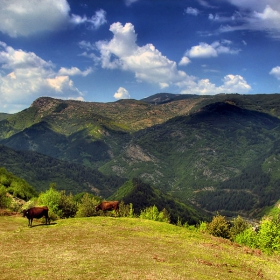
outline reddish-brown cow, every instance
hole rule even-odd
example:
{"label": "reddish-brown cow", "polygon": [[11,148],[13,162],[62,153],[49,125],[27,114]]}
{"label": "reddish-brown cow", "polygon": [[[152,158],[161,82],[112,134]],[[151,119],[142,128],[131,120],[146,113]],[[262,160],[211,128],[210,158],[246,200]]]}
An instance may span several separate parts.
{"label": "reddish-brown cow", "polygon": [[45,217],[46,221],[46,223],[50,224],[50,219],[48,215],[48,207],[34,207],[27,210],[23,210],[23,217],[27,217],[28,221],[28,226],[32,227],[33,218],[39,219],[40,218]]}
{"label": "reddish-brown cow", "polygon": [[104,201],[102,202],[98,205],[96,207],[96,211],[102,210],[103,212],[109,210],[115,210],[115,213],[119,212],[119,201]]}

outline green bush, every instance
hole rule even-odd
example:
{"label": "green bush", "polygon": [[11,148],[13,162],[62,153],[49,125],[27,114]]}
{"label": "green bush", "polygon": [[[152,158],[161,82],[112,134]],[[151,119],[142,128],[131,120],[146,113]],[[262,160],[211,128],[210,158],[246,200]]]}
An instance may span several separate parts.
{"label": "green bush", "polygon": [[207,232],[207,223],[205,222],[200,222],[199,226],[198,227],[198,231],[203,232]]}
{"label": "green bush", "polygon": [[217,216],[213,217],[212,221],[211,222],[207,224],[207,232],[208,232],[212,235],[217,237],[228,238],[230,237],[230,226],[228,222],[225,217],[218,214]]}
{"label": "green bush", "polygon": [[246,230],[246,229],[250,227],[249,223],[245,221],[242,217],[238,216],[237,218],[233,219],[233,221],[231,223],[232,225],[230,229],[230,239],[233,241],[237,235],[241,233]]}
{"label": "green bush", "polygon": [[0,208],[8,208],[10,206],[11,202],[11,198],[6,195],[7,191],[6,193],[6,189],[5,186],[1,185],[0,186]]}
{"label": "green bush", "polygon": [[252,248],[257,248],[267,253],[278,252],[280,252],[280,224],[278,220],[279,219],[273,219],[271,220],[263,220],[260,225],[259,231],[257,232],[256,232],[251,228],[246,229],[246,230],[239,234],[235,237],[235,242],[245,245]]}
{"label": "green bush", "polygon": [[237,235],[236,236],[234,240],[235,242],[240,244],[245,245],[252,248],[257,248],[257,233],[252,229],[254,228],[247,228],[242,232]]}
{"label": "green bush", "polygon": [[261,222],[260,229],[257,235],[258,239],[257,237],[258,248],[265,252],[270,253],[274,251],[279,252],[280,252],[280,224],[278,220],[276,219],[272,219],[274,220],[264,220]]}
{"label": "green bush", "polygon": [[61,217],[62,215],[62,211],[59,207],[59,205],[61,197],[61,193],[55,189],[53,184],[51,184],[50,189],[45,192],[40,193],[38,200],[38,204],[43,206],[47,206],[49,209],[49,215],[53,216],[57,216],[57,218]]}
{"label": "green bush", "polygon": [[170,217],[166,209],[163,209],[160,213],[158,209],[155,205],[150,207],[149,207],[141,211],[140,216],[140,218],[145,219],[169,223],[170,219]]}
{"label": "green bush", "polygon": [[81,199],[81,201],[78,205],[78,210],[76,214],[76,217],[88,217],[96,215],[96,212],[95,207],[99,202],[96,198],[91,196],[87,193],[85,193]]}
{"label": "green bush", "polygon": [[74,217],[76,214],[78,210],[78,205],[76,201],[75,201],[73,196],[70,192],[70,195],[67,196],[65,191],[61,191],[60,196],[59,204],[58,209],[59,207],[59,213],[61,213],[61,218],[65,218]]}
{"label": "green bush", "polygon": [[135,217],[134,212],[133,205],[132,203],[128,204],[124,204],[124,203],[122,200],[119,205],[119,215],[122,217]]}

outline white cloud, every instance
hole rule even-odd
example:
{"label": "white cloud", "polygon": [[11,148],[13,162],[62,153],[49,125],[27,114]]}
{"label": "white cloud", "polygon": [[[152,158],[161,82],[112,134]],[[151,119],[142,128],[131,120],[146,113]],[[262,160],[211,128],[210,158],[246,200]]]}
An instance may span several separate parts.
{"label": "white cloud", "polygon": [[196,16],[199,14],[199,10],[197,8],[187,7],[189,8],[185,9],[185,13],[188,14]]}
{"label": "white cloud", "polygon": [[114,93],[114,98],[119,99],[130,99],[130,97],[129,93],[125,88],[121,87],[119,87],[119,88],[115,94]]}
{"label": "white cloud", "polygon": [[280,79],[280,66],[277,66],[273,68],[272,69],[269,74],[275,76],[279,81]]}
{"label": "white cloud", "polygon": [[236,54],[241,51],[237,49],[232,49],[228,46],[232,43],[231,42],[227,40],[220,41],[222,42],[216,41],[214,42],[210,45],[206,43],[203,42],[199,43],[199,45],[191,47],[191,49],[186,52],[186,55],[192,58],[196,58],[201,57],[203,58],[216,57],[220,54]]}
{"label": "white cloud", "polygon": [[79,25],[77,24],[86,24],[89,28],[96,29],[106,22],[106,13],[102,10],[96,11],[95,15],[90,18],[84,17],[77,15],[70,15],[70,7],[67,0],[46,0],[38,2],[38,0],[4,0],[0,2],[0,32],[7,34],[11,37],[28,36],[39,32],[50,31],[54,31],[66,28],[69,24]]}
{"label": "white cloud", "polygon": [[74,67],[70,69],[62,68],[58,74],[54,69],[54,66],[52,62],[48,62],[39,57],[34,52],[25,52],[22,50],[16,50],[2,42],[0,42],[0,63],[2,71],[0,77],[0,98],[1,102],[0,106],[0,110],[9,106],[11,111],[26,108],[35,99],[41,96],[51,96],[61,98],[75,98],[82,97],[82,93],[75,87],[73,81],[69,78],[69,74],[77,74],[84,75],[91,70],[88,69],[83,72]]}
{"label": "white cloud", "polygon": [[129,6],[134,3],[138,1],[139,0],[125,0],[125,4],[128,6]]}
{"label": "white cloud", "polygon": [[[228,75],[224,78],[222,86],[217,86],[206,79],[199,80],[198,78],[188,75],[186,72],[178,70],[176,62],[169,59],[165,56],[151,44],[147,44],[139,47],[136,43],[137,36],[134,29],[134,26],[130,23],[125,24],[124,26],[120,23],[115,23],[111,25],[110,30],[113,34],[113,38],[109,41],[97,41],[96,46],[100,53],[100,59],[101,67],[105,69],[118,69],[133,72],[137,80],[146,82],[156,84],[162,89],[172,86],[178,87],[182,93],[213,94],[224,92],[237,92],[244,93],[250,91],[251,87],[247,83],[244,78],[238,75]],[[192,49],[192,52],[187,53],[193,57],[203,56],[205,57],[216,56],[222,53],[227,53],[234,54],[239,52],[239,50],[230,49],[231,41],[224,40],[219,42],[217,41],[209,45],[205,43],[199,45],[197,49]],[[188,57],[184,55],[179,64],[184,66],[190,62]]]}
{"label": "white cloud", "polygon": [[72,14],[70,20],[71,23],[75,25],[83,24],[87,24],[88,25],[88,29],[97,29],[101,26],[107,22],[106,17],[106,13],[103,9],[99,9],[101,10],[96,11],[94,16],[93,16],[90,18],[89,18],[85,16],[82,17],[78,15]]}
{"label": "white cloud", "polygon": [[69,69],[67,68],[62,67],[58,72],[58,75],[61,76],[67,75],[70,76],[74,76],[78,75],[85,76],[89,75],[92,71],[92,68],[89,68],[84,71],[82,71],[76,67],[73,67]]}
{"label": "white cloud", "polygon": [[181,93],[189,94],[210,95],[222,93],[248,93],[251,89],[251,87],[242,76],[238,75],[234,75],[230,74],[225,76],[222,81],[224,83],[220,86],[216,86],[215,84],[211,83],[209,79],[203,79],[196,81],[195,80],[191,83],[190,83],[183,89]]}
{"label": "white cloud", "polygon": [[180,66],[184,66],[189,64],[190,63],[191,63],[190,59],[186,56],[183,56],[180,62],[179,63]]}
{"label": "white cloud", "polygon": [[42,31],[48,31],[63,28],[68,19],[68,14],[70,10],[69,5],[66,0],[48,0],[40,1],[40,5],[37,0],[12,0],[4,1],[0,1],[0,31],[7,34],[12,37],[23,36],[27,36],[34,33]]}
{"label": "white cloud", "polygon": [[235,24],[228,23],[230,24],[221,27],[219,31],[226,32],[238,30],[255,30],[268,32],[269,35],[275,38],[280,39],[280,4],[279,0],[250,0],[246,1],[240,0],[226,0],[240,9],[232,18]]}

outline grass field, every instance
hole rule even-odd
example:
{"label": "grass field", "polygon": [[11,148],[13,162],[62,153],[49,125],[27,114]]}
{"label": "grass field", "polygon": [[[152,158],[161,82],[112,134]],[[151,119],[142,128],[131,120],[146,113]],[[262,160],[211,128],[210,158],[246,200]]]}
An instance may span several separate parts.
{"label": "grass field", "polygon": [[227,240],[216,238],[206,234],[168,224],[138,219],[103,217],[81,218],[59,220],[49,226],[43,225],[35,220],[32,228],[27,228],[27,218],[0,216],[0,279],[50,279],[145,279],[150,280],[169,279],[176,280],[185,279],[198,280],[225,279],[229,280],[238,279],[268,279],[275,280],[280,279],[280,255],[268,256],[259,251],[236,245]]}

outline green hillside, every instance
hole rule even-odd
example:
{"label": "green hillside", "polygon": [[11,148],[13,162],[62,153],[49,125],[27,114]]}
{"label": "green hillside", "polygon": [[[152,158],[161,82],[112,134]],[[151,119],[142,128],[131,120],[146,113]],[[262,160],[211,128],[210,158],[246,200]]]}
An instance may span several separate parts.
{"label": "green hillside", "polygon": [[16,151],[2,145],[0,145],[0,158],[1,166],[6,168],[10,172],[24,179],[35,188],[37,192],[48,190],[51,183],[55,183],[58,190],[64,190],[68,193],[76,194],[82,192],[87,192],[104,197],[107,197],[125,182],[125,180],[116,176],[106,176],[96,170],[91,169],[81,165],[63,161],[47,156],[34,152],[20,151]]}

